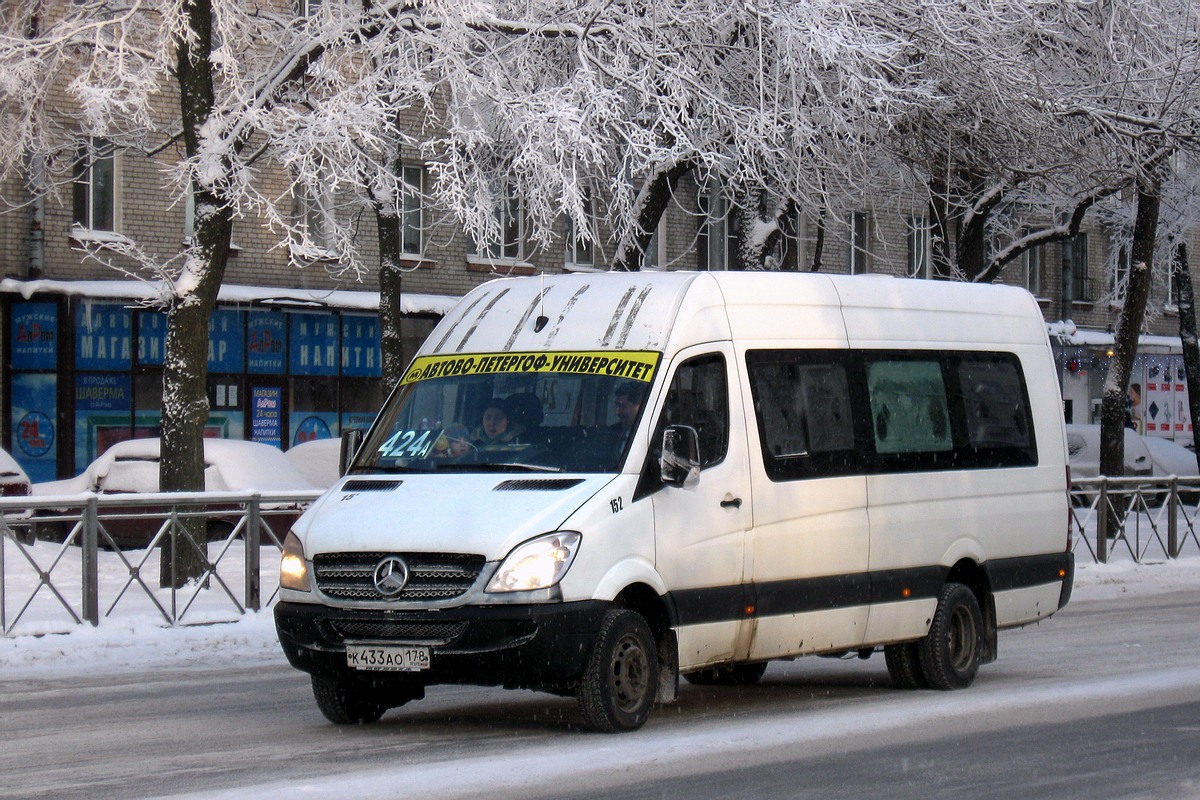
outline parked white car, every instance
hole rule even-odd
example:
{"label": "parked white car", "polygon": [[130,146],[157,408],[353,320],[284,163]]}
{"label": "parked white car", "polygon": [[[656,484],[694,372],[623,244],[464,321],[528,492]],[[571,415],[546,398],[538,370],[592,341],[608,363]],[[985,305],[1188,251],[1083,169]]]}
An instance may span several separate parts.
{"label": "parked white car", "polygon": [[[1163,477],[1174,475],[1181,477],[1192,477],[1200,474],[1195,453],[1169,439],[1142,436],[1130,428],[1124,428],[1125,442],[1124,446],[1125,472],[1126,476],[1148,476]],[[1100,425],[1072,424],[1066,426],[1069,458],[1073,478],[1099,477],[1100,445]]]}
{"label": "parked white car", "polygon": [[[252,489],[264,492],[295,491],[312,491],[318,488],[301,474],[277,447],[249,441],[205,438],[205,491],[239,491]],[[64,480],[33,484],[33,495],[70,495],[87,492],[108,494],[153,493],[159,490],[160,441],[157,437],[118,442],[94,461],[78,476]],[[142,547],[152,540],[160,525],[160,520],[148,516],[105,520],[105,528],[116,544],[123,547]],[[221,538],[234,528],[240,515],[238,508],[227,507],[212,507],[208,518],[209,538]],[[303,510],[297,504],[268,506],[273,526],[283,536]],[[69,526],[52,527],[55,523],[39,523],[59,541],[67,534]]]}
{"label": "parked white car", "polygon": [[339,460],[340,456],[341,442],[340,438],[326,438],[313,440],[292,446],[284,453],[292,464],[309,482],[322,489],[329,489],[340,477]]}

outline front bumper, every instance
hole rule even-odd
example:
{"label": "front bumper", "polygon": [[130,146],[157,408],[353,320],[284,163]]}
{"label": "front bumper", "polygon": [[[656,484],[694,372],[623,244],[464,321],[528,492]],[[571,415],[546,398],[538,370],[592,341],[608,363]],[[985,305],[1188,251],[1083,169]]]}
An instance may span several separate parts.
{"label": "front bumper", "polygon": [[[611,604],[599,601],[529,605],[477,606],[421,611],[398,611],[335,608],[323,605],[283,602],[275,606],[274,616],[280,643],[290,663],[301,671],[332,677],[400,681],[425,685],[449,683],[543,689],[570,689],[581,675],[603,616]],[[425,645],[431,648],[431,669],[415,672],[387,673],[355,671],[346,666],[345,642],[385,645]]]}

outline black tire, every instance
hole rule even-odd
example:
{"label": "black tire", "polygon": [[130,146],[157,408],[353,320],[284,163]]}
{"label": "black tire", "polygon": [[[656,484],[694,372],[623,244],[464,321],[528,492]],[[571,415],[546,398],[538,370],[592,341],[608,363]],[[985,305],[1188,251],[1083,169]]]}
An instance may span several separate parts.
{"label": "black tire", "polygon": [[741,664],[732,666],[712,668],[686,674],[685,678],[690,684],[705,686],[747,686],[757,684],[763,676],[767,666],[766,662],[754,664]]}
{"label": "black tire", "polygon": [[635,730],[641,727],[648,717],[657,692],[658,678],[657,646],[649,626],[639,614],[629,610],[620,609],[609,611],[604,617],[580,682],[577,698],[587,727],[596,731],[609,733]]}
{"label": "black tire", "polygon": [[220,542],[225,540],[229,537],[233,530],[233,525],[227,521],[221,520],[216,520],[207,522],[206,533],[208,542]]}
{"label": "black tire", "polygon": [[921,666],[918,643],[914,642],[904,643],[884,646],[885,660],[889,674],[897,688],[906,690],[927,689],[929,685]]}
{"label": "black tire", "polygon": [[929,634],[918,643],[921,669],[931,688],[945,690],[966,688],[973,682],[982,660],[984,626],[979,604],[973,592],[963,584],[949,583],[942,588]]}
{"label": "black tire", "polygon": [[318,707],[324,716],[331,722],[338,725],[367,724],[378,722],[388,707],[372,699],[364,688],[347,682],[312,674],[311,679],[313,693]]}

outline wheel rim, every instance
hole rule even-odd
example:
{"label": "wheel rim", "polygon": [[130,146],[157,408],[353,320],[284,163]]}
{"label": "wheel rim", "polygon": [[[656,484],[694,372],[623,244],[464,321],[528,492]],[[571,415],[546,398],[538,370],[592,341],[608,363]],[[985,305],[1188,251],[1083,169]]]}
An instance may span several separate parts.
{"label": "wheel rim", "polygon": [[948,650],[952,667],[959,673],[969,669],[975,658],[978,634],[974,619],[967,608],[960,606],[954,610],[948,629]]}
{"label": "wheel rim", "polygon": [[650,667],[647,653],[637,638],[631,635],[626,635],[619,640],[613,654],[610,682],[613,696],[619,709],[624,712],[635,712],[643,703],[649,687],[648,682]]}

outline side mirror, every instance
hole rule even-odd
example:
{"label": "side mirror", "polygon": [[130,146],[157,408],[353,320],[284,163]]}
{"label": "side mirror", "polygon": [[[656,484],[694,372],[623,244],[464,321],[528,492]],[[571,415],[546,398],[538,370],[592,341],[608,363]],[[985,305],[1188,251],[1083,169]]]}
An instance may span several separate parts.
{"label": "side mirror", "polygon": [[352,428],[343,431],[341,435],[338,466],[340,476],[346,475],[355,455],[360,448],[364,438],[362,429]]}
{"label": "side mirror", "polygon": [[660,475],[664,485],[691,490],[696,488],[699,482],[700,466],[698,434],[693,427],[681,425],[671,425],[664,430],[662,453],[660,460]]}

